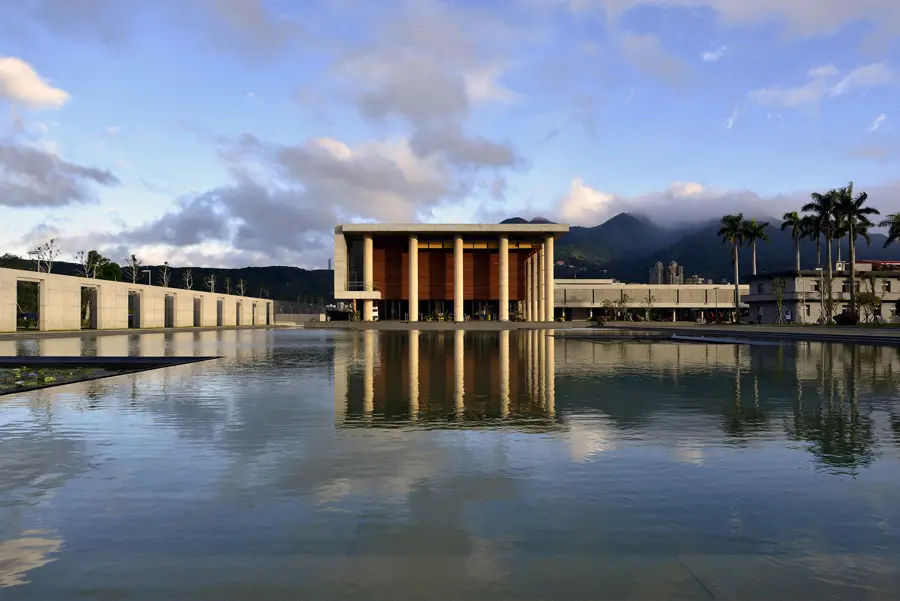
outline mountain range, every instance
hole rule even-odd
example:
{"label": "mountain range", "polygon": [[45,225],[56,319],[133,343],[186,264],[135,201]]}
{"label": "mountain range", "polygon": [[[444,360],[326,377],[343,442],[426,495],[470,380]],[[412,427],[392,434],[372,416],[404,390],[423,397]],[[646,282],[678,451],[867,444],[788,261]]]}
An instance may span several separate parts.
{"label": "mountain range", "polygon": [[[685,227],[665,228],[642,216],[622,213],[595,227],[572,226],[570,232],[557,240],[555,258],[566,263],[565,267],[557,266],[557,277],[598,278],[614,278],[625,282],[648,283],[648,270],[659,261],[666,264],[672,261],[684,266],[685,277],[695,275],[716,281],[734,278],[730,250],[717,235],[721,225],[718,219]],[[780,230],[781,219],[757,215],[757,221],[771,223],[766,232],[770,240],[757,242],[757,273],[770,273],[795,269],[795,253],[790,230]],[[887,237],[873,232],[870,245],[861,238],[857,246],[857,259],[900,260],[900,247],[882,248]],[[816,266],[816,242],[804,239],[801,243],[801,268],[810,270]],[[740,271],[742,279],[751,273],[752,253],[748,246],[740,249]],[[840,257],[849,259],[849,242],[845,239],[841,241]],[[822,263],[827,259],[824,242],[821,247]],[[525,219],[513,218],[505,222],[528,223]],[[833,260],[839,258],[835,244]]]}
{"label": "mountain range", "polygon": [[[556,241],[555,258],[565,264],[556,266],[556,278],[614,278],[624,282],[647,283],[649,269],[659,261],[665,264],[674,261],[683,266],[685,277],[696,275],[715,282],[733,278],[730,250],[717,235],[720,225],[718,220],[677,228],[665,228],[642,216],[622,213],[599,225],[591,227],[574,226]],[[333,289],[333,276],[330,270],[308,270],[287,266],[270,266],[233,269],[193,267],[194,289],[204,289],[203,281],[209,274],[217,274],[217,290],[223,290],[224,278],[229,277],[234,287],[241,278],[246,282],[248,296],[266,296],[277,300],[314,302],[331,299]],[[756,218],[771,223],[767,230],[770,241],[757,243],[758,273],[792,270],[796,262],[790,230],[781,231],[779,218]],[[883,248],[885,235],[871,233],[871,245],[860,239],[857,250],[857,259],[900,260],[900,247]],[[801,267],[809,270],[816,266],[816,243],[805,239],[801,244]],[[0,267],[33,270],[33,262],[5,254],[0,260]],[[751,273],[751,250],[745,246],[740,252],[740,271],[742,279]],[[58,260],[52,272],[67,275],[78,275],[78,265]],[[546,218],[529,220],[514,216],[502,223],[550,223]],[[180,288],[183,268],[172,267],[172,285]],[[841,258],[849,258],[847,239],[841,242]],[[157,271],[153,268],[153,284],[157,285]],[[822,262],[827,257],[822,246]]]}

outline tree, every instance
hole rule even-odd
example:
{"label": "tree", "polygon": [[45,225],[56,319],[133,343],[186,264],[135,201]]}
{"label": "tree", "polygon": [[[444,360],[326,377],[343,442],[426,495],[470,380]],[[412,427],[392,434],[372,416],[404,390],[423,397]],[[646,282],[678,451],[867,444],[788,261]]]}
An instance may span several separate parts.
{"label": "tree", "polygon": [[247,285],[245,281],[246,280],[240,279],[237,284],[237,291],[239,296],[244,296],[246,292],[247,286]]}
{"label": "tree", "polygon": [[784,280],[781,277],[773,279],[772,284],[773,294],[774,296],[778,315],[776,316],[775,324],[783,324],[785,321],[783,315],[783,303],[785,284]]}
{"label": "tree", "polygon": [[185,269],[182,273],[182,281],[185,289],[191,290],[193,285],[193,278],[191,269]]}
{"label": "tree", "polygon": [[743,236],[744,240],[751,246],[752,252],[752,274],[757,276],[757,241],[760,240],[768,242],[770,239],[764,230],[771,224],[768,222],[759,223],[755,220],[752,220],[743,222],[743,227],[744,231]]}
{"label": "tree", "polygon": [[171,280],[171,273],[168,262],[164,262],[163,265],[158,267],[158,281],[160,286],[165,287],[169,287]]}
{"label": "tree", "polygon": [[643,304],[645,311],[645,320],[650,321],[651,315],[650,315],[656,300],[652,293],[648,292],[648,295]]}
{"label": "tree", "polygon": [[135,254],[131,254],[126,260],[126,265],[123,270],[124,274],[133,284],[136,283],[141,271],[143,264],[141,260],[137,258]]}
{"label": "tree", "polygon": [[816,267],[821,266],[821,230],[817,218],[811,215],[805,215],[801,217],[802,234],[805,238],[816,242]]}
{"label": "tree", "polygon": [[51,238],[50,240],[28,251],[29,255],[35,263],[37,272],[41,272],[50,273],[54,262],[61,252],[59,246],[55,243],[55,238]]}
{"label": "tree", "polygon": [[862,275],[861,277],[864,289],[857,295],[857,302],[863,318],[863,321],[870,322],[874,319],[875,315],[880,314],[882,300],[878,295],[876,291],[874,274],[870,272]]}
{"label": "tree", "polygon": [[261,285],[260,288],[259,294],[259,298],[263,298],[268,299],[268,291],[267,287]]}
{"label": "tree", "polygon": [[798,212],[794,211],[785,213],[782,218],[781,232],[790,227],[795,253],[795,267],[799,275],[801,268],[800,243],[804,235],[804,228],[803,219]]}
{"label": "tree", "polygon": [[879,222],[878,226],[888,228],[887,238],[884,244],[885,249],[892,243],[900,240],[900,213],[893,213],[886,216],[886,218]]}
{"label": "tree", "polygon": [[856,240],[860,235],[869,243],[868,228],[874,225],[870,220],[869,216],[881,214],[875,207],[865,206],[867,199],[867,193],[863,191],[854,197],[853,192],[853,182],[849,182],[848,186],[839,190],[835,211],[847,232],[849,239],[849,258],[850,308],[851,312],[857,312],[857,300],[855,272],[856,248]]}
{"label": "tree", "polygon": [[730,243],[732,246],[732,259],[734,271],[734,294],[735,316],[739,316],[740,297],[739,282],[739,247],[743,244],[745,233],[743,214],[739,213],[723,216],[721,220],[722,226],[717,235],[722,238],[722,243]]}
{"label": "tree", "polygon": [[608,318],[614,318],[616,317],[614,313],[615,309],[615,304],[612,300],[608,299],[604,299],[601,303],[601,308],[604,312],[604,316]]}
{"label": "tree", "polygon": [[91,279],[96,278],[96,266],[89,261],[90,253],[86,253],[83,251],[79,251],[75,256],[79,273],[82,277]]}
{"label": "tree", "polygon": [[802,211],[809,213],[814,217],[818,229],[824,238],[826,249],[827,265],[825,287],[825,314],[826,323],[830,323],[833,313],[833,292],[832,288],[833,274],[833,266],[831,242],[834,230],[835,221],[834,217],[838,194],[837,190],[832,190],[823,194],[815,192],[811,194],[811,201],[802,207]]}
{"label": "tree", "polygon": [[215,292],[216,275],[214,273],[207,276],[204,280],[204,284],[208,287],[210,292]]}
{"label": "tree", "polygon": [[232,285],[231,278],[229,277],[225,277],[223,281],[225,289],[226,294],[231,294]]}

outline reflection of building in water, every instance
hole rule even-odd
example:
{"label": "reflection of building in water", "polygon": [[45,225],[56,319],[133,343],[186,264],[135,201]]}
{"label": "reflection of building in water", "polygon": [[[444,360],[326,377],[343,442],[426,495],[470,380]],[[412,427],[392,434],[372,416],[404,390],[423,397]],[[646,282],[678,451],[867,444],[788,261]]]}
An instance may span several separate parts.
{"label": "reflection of building in water", "polygon": [[506,331],[467,336],[464,330],[432,332],[378,333],[370,330],[359,333],[346,353],[335,353],[335,417],[337,425],[352,426],[398,421],[418,421],[460,423],[488,420],[528,421],[529,426],[555,427],[555,365],[554,340],[550,331],[527,331],[515,336]]}
{"label": "reflection of building in water", "polygon": [[21,538],[0,541],[0,588],[17,586],[29,583],[26,577],[27,572],[41,567],[55,560],[50,554],[55,553],[60,549],[62,542],[59,538],[44,538],[39,531],[32,531],[23,533],[29,535]]}

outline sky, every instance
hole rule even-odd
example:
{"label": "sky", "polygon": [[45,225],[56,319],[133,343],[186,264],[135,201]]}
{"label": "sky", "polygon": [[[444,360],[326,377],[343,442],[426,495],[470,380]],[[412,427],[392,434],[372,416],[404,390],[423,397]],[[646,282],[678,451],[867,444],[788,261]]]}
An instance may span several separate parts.
{"label": "sky", "polygon": [[596,225],[624,210],[676,225],[736,212],[775,217],[801,206],[810,193],[854,183],[882,213],[900,212],[900,94],[900,1],[885,0],[312,0],[0,0],[0,252],[21,253],[54,237],[66,258],[93,248],[118,261],[133,253],[146,262],[229,267],[278,264],[323,269],[332,252],[333,225],[348,222],[495,222],[511,216],[542,217],[575,225]]}

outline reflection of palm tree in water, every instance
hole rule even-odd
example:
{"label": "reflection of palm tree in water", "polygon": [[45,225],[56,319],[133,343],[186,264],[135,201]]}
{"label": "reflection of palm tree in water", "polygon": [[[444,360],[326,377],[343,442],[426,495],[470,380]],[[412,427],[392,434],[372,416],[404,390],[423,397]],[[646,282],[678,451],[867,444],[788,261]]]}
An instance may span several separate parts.
{"label": "reflection of palm tree in water", "polygon": [[741,397],[741,373],[740,369],[741,355],[741,345],[734,345],[735,363],[734,402],[725,424],[725,431],[728,436],[740,439],[764,430],[766,418],[759,405],[759,395],[758,378],[754,375],[753,384],[753,393],[752,406],[743,407]]}
{"label": "reflection of palm tree in water", "polygon": [[850,379],[848,390],[849,404],[845,402],[845,394],[838,390],[838,383],[833,370],[833,348],[823,357],[821,394],[818,403],[805,407],[798,395],[798,401],[795,405],[792,423],[787,427],[787,433],[795,440],[810,443],[809,451],[815,455],[823,467],[829,468],[838,473],[850,473],[855,475],[857,468],[870,465],[875,459],[874,447],[876,442],[873,421],[869,415],[860,411],[858,399],[857,380],[859,357],[857,347],[851,347],[851,366],[847,373]]}

